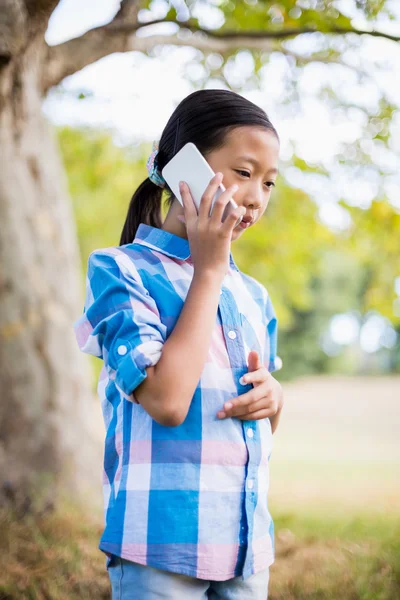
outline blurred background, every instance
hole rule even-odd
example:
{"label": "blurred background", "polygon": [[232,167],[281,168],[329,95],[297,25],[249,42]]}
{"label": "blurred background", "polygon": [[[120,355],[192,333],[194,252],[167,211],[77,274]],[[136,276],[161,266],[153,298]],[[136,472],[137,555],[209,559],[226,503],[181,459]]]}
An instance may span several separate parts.
{"label": "blurred background", "polygon": [[[394,0],[299,0],[295,1],[161,0],[122,3],[112,0],[61,0],[52,12],[44,36],[50,75],[42,90],[41,115],[54,131],[64,167],[79,251],[78,300],[70,314],[75,321],[83,307],[87,258],[95,248],[117,245],[132,193],[147,176],[146,160],[174,108],[188,93],[201,88],[226,88],[238,92],[265,109],[281,138],[280,173],[264,218],[231,248],[240,269],[264,283],[271,295],[279,321],[278,353],[284,365],[275,375],[285,387],[285,403],[271,456],[270,511],[275,521],[277,562],[271,567],[270,599],[400,600],[399,442],[400,354],[400,4]],[[3,515],[5,566],[0,577],[0,598],[109,598],[103,556],[96,548],[102,525],[101,500],[88,510],[64,492],[62,501],[52,502],[37,512],[12,501]],[[90,493],[100,496],[101,449],[98,445],[90,470],[99,469]],[[89,361],[90,391],[95,398],[101,360]],[[99,402],[89,405],[97,437],[103,436]],[[70,52],[71,58],[58,68],[59,56]],[[86,357],[72,351],[74,361],[87,364]]]}

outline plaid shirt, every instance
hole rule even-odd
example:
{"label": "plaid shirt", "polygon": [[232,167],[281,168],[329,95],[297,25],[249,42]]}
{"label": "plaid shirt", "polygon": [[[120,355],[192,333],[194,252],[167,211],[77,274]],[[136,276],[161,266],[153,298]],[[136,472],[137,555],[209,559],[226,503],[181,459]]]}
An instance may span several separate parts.
{"label": "plaid shirt", "polygon": [[106,429],[103,481],[105,504],[105,529],[98,547],[108,554],[115,554],[137,563],[202,579],[220,581],[241,575],[245,578],[267,567],[274,562],[274,525],[268,509],[269,463],[272,447],[271,420],[243,421],[236,418],[218,419],[216,415],[226,401],[252,389],[252,385],[241,385],[238,380],[248,371],[247,358],[250,350],[257,350],[269,372],[276,370],[277,320],[267,290],[254,279],[240,272],[230,254],[230,267],[222,283],[219,304],[207,359],[184,422],[176,427],[161,426],[134,399],[134,389],[146,378],[146,367],[155,365],[160,358],[164,343],[172,331],[182,309],[193,275],[189,241],[165,231],[141,223],[132,244],[95,250],[88,259],[87,292],[83,315],[74,325],[77,340],[81,351],[103,359],[104,363],[98,385]]}

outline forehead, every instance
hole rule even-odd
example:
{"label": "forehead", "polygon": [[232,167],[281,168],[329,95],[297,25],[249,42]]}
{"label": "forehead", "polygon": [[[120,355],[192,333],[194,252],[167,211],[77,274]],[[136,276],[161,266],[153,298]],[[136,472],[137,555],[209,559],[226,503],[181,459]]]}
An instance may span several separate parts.
{"label": "forehead", "polygon": [[238,158],[242,156],[254,157],[262,166],[269,168],[277,164],[279,153],[279,142],[275,134],[271,131],[263,128],[252,126],[241,126],[233,129],[226,135],[224,146],[220,149],[225,154],[231,158]]}

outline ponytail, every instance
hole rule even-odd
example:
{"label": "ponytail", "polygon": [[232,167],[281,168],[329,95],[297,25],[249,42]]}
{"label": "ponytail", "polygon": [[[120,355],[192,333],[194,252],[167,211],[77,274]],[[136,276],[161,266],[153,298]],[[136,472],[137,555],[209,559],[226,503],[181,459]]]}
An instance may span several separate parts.
{"label": "ponytail", "polygon": [[142,183],[137,189],[133,195],[130,202],[126,219],[123,227],[119,244],[124,245],[133,242],[140,223],[148,224],[154,227],[161,228],[162,224],[161,208],[162,194],[162,189],[147,178]]}

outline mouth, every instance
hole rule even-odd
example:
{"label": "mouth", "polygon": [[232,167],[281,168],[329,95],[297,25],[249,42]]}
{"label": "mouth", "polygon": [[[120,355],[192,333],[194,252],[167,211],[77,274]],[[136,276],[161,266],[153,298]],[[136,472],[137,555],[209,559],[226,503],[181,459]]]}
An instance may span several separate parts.
{"label": "mouth", "polygon": [[246,229],[250,227],[251,226],[253,222],[253,218],[249,216],[244,216],[239,225],[242,229]]}

